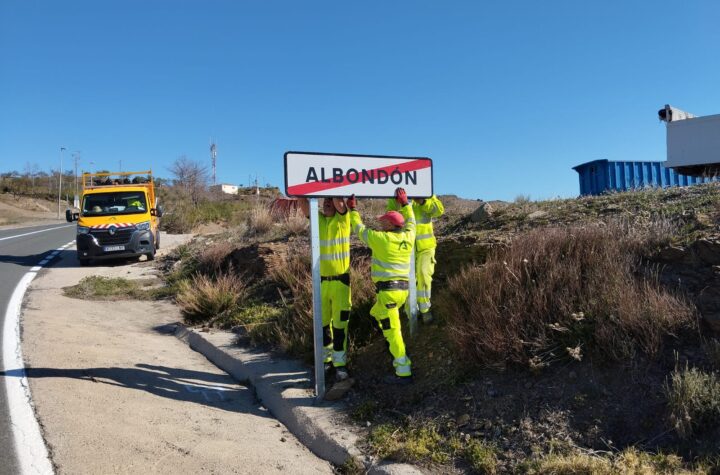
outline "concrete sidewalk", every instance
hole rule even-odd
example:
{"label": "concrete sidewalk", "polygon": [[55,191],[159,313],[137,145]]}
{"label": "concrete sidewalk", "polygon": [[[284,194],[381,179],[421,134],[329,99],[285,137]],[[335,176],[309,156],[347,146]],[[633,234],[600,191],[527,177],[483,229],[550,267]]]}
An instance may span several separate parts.
{"label": "concrete sidewalk", "polygon": [[296,360],[279,359],[274,355],[238,345],[236,334],[223,331],[198,331],[179,325],[168,329],[224,371],[254,390],[259,401],[302,443],[318,456],[338,466],[349,464],[353,458],[356,466],[364,466],[368,474],[388,474],[409,475],[425,473],[412,465],[379,463],[371,457],[362,454],[357,446],[367,432],[351,424],[346,414],[347,405],[342,401],[316,403],[314,394],[312,369]]}

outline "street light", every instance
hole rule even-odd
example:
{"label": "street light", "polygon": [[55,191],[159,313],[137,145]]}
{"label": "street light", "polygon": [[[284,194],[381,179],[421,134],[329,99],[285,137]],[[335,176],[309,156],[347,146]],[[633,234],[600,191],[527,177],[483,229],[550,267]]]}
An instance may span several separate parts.
{"label": "street light", "polygon": [[75,189],[74,206],[76,205],[76,201],[78,198],[78,163],[80,159],[80,151],[76,151],[71,155],[73,155],[75,168],[74,172],[75,174]]}
{"label": "street light", "polygon": [[58,199],[58,208],[57,219],[60,219],[60,211],[61,207],[60,202],[61,202],[62,180],[62,172],[63,152],[67,149],[64,147],[60,147],[60,163],[59,176]]}

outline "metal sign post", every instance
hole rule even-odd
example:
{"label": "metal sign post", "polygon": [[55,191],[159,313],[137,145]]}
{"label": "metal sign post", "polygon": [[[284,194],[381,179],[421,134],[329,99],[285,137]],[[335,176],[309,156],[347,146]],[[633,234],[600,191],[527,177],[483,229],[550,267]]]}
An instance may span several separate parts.
{"label": "metal sign post", "polygon": [[314,353],[315,367],[315,393],[317,402],[321,402],[325,394],[325,377],[324,368],[322,315],[321,312],[321,295],[320,290],[321,286],[320,269],[320,243],[319,241],[318,198],[309,198],[310,212],[311,257],[312,272],[313,304]]}

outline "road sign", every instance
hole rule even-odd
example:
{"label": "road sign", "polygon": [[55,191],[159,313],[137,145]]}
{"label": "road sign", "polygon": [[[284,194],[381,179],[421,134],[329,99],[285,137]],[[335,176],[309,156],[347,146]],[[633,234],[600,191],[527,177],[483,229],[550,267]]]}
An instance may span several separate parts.
{"label": "road sign", "polygon": [[302,197],[335,197],[355,195],[362,198],[381,198],[392,197],[397,187],[404,187],[409,197],[427,198],[433,195],[432,162],[430,158],[418,157],[374,156],[305,152],[287,152],[284,157],[285,167],[285,191],[287,196]]}

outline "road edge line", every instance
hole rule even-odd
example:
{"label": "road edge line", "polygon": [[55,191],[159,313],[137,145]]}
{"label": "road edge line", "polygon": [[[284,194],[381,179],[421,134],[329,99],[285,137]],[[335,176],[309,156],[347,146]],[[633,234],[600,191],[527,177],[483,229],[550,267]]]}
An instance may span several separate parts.
{"label": "road edge line", "polygon": [[[16,455],[20,470],[24,474],[54,474],[54,469],[36,415],[24,364],[22,352],[21,325],[22,305],[27,290],[39,271],[50,263],[57,256],[59,251],[55,250],[39,264],[24,274],[14,289],[7,306],[3,330],[3,367],[6,390]],[[59,249],[63,250],[73,245],[74,240]]]}

